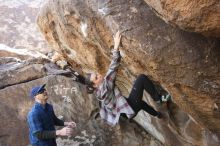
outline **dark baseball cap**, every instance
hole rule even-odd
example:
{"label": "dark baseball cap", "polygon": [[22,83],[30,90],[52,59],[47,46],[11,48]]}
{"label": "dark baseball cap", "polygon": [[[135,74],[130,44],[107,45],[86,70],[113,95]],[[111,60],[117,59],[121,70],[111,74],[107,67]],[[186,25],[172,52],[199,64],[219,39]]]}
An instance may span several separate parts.
{"label": "dark baseball cap", "polygon": [[44,84],[42,85],[33,87],[30,92],[30,97],[33,98],[38,94],[46,90],[45,88],[46,84]]}

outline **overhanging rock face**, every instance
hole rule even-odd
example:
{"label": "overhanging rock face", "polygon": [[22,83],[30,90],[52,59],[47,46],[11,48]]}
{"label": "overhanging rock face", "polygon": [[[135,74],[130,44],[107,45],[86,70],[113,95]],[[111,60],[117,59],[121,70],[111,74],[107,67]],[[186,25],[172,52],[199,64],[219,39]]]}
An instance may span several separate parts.
{"label": "overhanging rock face", "polygon": [[121,51],[122,55],[122,67],[119,73],[120,87],[130,89],[134,76],[143,73],[148,75],[153,80],[157,82],[172,95],[175,103],[171,103],[161,109],[166,111],[167,119],[162,121],[151,117],[142,112],[136,119],[144,128],[166,145],[184,145],[188,144],[205,145],[218,145],[220,134],[219,101],[220,95],[220,67],[219,63],[220,59],[220,44],[219,40],[206,38],[198,34],[185,32],[169,25],[155,15],[143,0],[109,0],[104,0],[100,1],[96,0],[84,1],[67,0],[61,1],[55,0],[49,2],[42,8],[37,21],[42,32],[49,43],[53,46],[56,51],[60,53],[74,66],[81,67],[82,71],[96,70],[104,74],[110,62],[110,48],[113,43],[112,36],[118,29],[122,30],[126,30],[123,34]]}
{"label": "overhanging rock face", "polygon": [[220,37],[220,1],[218,0],[208,0],[204,1],[198,0],[145,0],[145,2],[155,10],[159,16],[167,22],[171,24],[175,25],[183,29],[194,32],[197,32],[207,36]]}

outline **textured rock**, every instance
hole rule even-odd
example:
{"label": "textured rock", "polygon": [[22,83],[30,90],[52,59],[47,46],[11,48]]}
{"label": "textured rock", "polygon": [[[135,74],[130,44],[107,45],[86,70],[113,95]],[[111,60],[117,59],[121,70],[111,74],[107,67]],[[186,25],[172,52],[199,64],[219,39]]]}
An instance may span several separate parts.
{"label": "textured rock", "polygon": [[[66,121],[74,120],[77,124],[77,128],[73,137],[69,138],[58,138],[57,140],[58,146],[65,146],[94,145],[99,146],[103,145],[110,146],[127,145],[131,144],[135,146],[142,145],[147,145],[151,143],[154,143],[161,146],[161,143],[150,136],[143,128],[139,127],[136,123],[132,123],[122,118],[118,126],[113,128],[104,123],[100,118],[94,119],[98,108],[98,104],[94,97],[86,94],[83,86],[69,78],[61,76],[49,75],[52,71],[59,69],[57,66],[44,59],[35,59],[18,62],[13,62],[13,58],[9,61],[6,57],[5,64],[0,64],[0,68],[5,68],[0,70],[0,95],[1,99],[0,106],[0,113],[1,117],[0,122],[1,123],[0,130],[0,145],[5,146],[24,146],[29,144],[28,135],[28,130],[26,118],[27,114],[34,102],[34,101],[30,99],[29,94],[30,89],[34,86],[46,83],[46,87],[49,95],[49,102],[53,105],[56,115],[63,118]],[[12,66],[17,66],[16,68]],[[7,74],[7,76],[3,75]]]}
{"label": "textured rock", "polygon": [[220,1],[218,0],[205,0],[207,1],[201,0],[150,0],[145,0],[145,2],[155,10],[158,15],[168,23],[175,25],[183,29],[188,31],[197,32],[207,36],[220,37]]}
{"label": "textured rock", "polygon": [[[163,143],[167,145],[219,145],[220,129],[219,106],[220,84],[220,68],[219,64],[220,58],[220,44],[219,40],[206,38],[198,34],[185,32],[179,29],[168,25],[156,16],[146,4],[143,0],[104,0],[100,1],[94,0],[84,1],[62,0],[64,1],[53,0],[44,5],[38,18],[38,24],[47,41],[53,46],[55,50],[64,56],[69,63],[73,66],[81,67],[82,71],[96,70],[102,73],[105,73],[110,61],[110,47],[112,44],[112,36],[118,29],[127,31],[123,33],[121,53],[123,57],[122,62],[122,67],[119,73],[119,86],[128,92],[134,79],[135,75],[142,73],[148,74],[150,78],[172,94],[174,103],[170,103],[161,108],[166,115],[166,119],[160,121],[151,117],[144,113],[140,113],[136,119],[137,122],[149,132]],[[153,106],[155,104],[146,98]]]}
{"label": "textured rock", "polygon": [[44,69],[43,65],[38,62],[35,63],[37,64],[29,64],[29,62],[27,61],[20,62],[15,61],[11,62],[6,63],[8,64],[3,64],[0,66],[1,70],[0,75],[1,82],[0,85],[0,89],[6,87],[10,85],[13,85],[19,83],[25,82],[31,80],[37,79],[42,77],[47,74],[46,73],[44,70]]}

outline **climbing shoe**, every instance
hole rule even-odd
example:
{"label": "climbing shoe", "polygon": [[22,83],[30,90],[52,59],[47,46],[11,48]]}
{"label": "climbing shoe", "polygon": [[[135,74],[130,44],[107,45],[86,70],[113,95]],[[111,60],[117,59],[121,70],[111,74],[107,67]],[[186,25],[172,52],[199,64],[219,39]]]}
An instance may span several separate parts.
{"label": "climbing shoe", "polygon": [[164,103],[162,102],[166,102],[171,99],[171,95],[169,94],[165,95],[162,95],[160,99],[157,101],[156,102],[158,106],[160,106]]}
{"label": "climbing shoe", "polygon": [[163,95],[161,96],[161,100],[162,102],[166,102],[171,99],[171,95],[169,94],[165,95]]}

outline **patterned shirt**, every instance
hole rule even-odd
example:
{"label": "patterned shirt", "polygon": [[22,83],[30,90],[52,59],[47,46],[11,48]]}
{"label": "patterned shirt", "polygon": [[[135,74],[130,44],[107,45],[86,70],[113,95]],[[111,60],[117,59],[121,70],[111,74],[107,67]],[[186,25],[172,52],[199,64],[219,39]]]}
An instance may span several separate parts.
{"label": "patterned shirt", "polygon": [[96,95],[97,99],[101,101],[101,105],[100,114],[101,118],[103,119],[109,124],[113,126],[117,124],[121,113],[125,113],[126,114],[128,118],[130,118],[135,114],[133,110],[130,106],[126,100],[124,96],[122,96],[120,90],[115,85],[115,81],[117,70],[118,69],[121,58],[120,52],[118,50],[114,50],[112,51],[113,55],[112,60],[109,68],[104,78],[104,80],[101,85],[97,88],[96,93]]}

